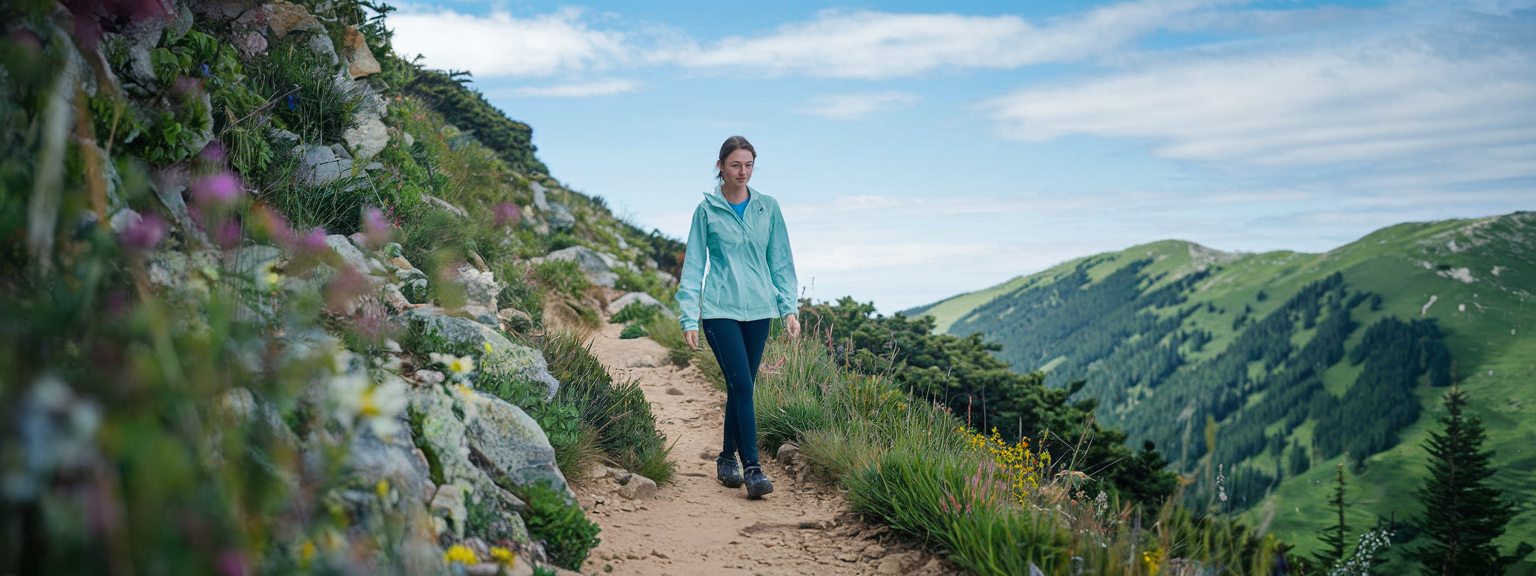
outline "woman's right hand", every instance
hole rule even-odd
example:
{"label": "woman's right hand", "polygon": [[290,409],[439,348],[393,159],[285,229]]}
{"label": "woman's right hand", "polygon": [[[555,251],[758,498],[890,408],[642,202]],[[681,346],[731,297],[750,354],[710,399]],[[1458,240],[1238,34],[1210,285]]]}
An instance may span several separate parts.
{"label": "woman's right hand", "polygon": [[685,341],[691,349],[698,350],[699,348],[699,336],[697,330],[690,330],[684,332]]}

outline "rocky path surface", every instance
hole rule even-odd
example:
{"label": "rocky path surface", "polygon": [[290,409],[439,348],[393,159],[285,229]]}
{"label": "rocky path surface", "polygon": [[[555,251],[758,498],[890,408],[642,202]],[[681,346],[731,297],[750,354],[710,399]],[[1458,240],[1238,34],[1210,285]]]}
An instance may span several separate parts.
{"label": "rocky path surface", "polygon": [[712,386],[696,368],[677,369],[666,363],[667,349],[648,338],[619,340],[620,325],[609,325],[591,336],[592,350],[618,381],[638,378],[663,433],[676,444],[670,456],[678,463],[676,479],[654,491],[619,485],[626,472],[601,467],[586,477],[570,479],[590,518],[601,525],[600,542],[583,568],[583,574],[668,575],[820,575],[911,574],[929,576],[960,574],[949,563],[880,527],[860,522],[835,487],[806,476],[804,459],[786,455],[782,462],[772,461],[772,452],[762,454],[764,469],[775,484],[775,492],[758,501],[746,500],[745,489],[726,489],[715,480],[714,460],[721,442],[725,394]]}

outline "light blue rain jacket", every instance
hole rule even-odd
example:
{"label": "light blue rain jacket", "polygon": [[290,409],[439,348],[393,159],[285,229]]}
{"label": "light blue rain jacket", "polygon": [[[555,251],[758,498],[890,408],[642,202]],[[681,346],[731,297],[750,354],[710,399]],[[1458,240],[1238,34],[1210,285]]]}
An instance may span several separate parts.
{"label": "light blue rain jacket", "polygon": [[[676,299],[681,307],[680,323],[684,331],[698,330],[699,320],[720,318],[746,321],[782,317],[799,309],[796,294],[798,286],[787,230],[776,200],[748,187],[749,199],[744,217],[738,217],[717,186],[712,193],[707,193],[694,212]],[[707,283],[705,279],[706,254],[709,268]]]}

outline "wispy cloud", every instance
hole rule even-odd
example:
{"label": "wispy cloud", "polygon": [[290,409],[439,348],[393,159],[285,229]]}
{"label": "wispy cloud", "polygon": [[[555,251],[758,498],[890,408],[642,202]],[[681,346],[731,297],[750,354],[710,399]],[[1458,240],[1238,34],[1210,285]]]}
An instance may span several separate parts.
{"label": "wispy cloud", "polygon": [[692,69],[729,70],[748,68],[782,74],[873,79],[915,75],[943,68],[1011,69],[1039,63],[1079,61],[1113,51],[1134,38],[1169,24],[1183,15],[1234,2],[1219,0],[1141,0],[1102,7],[1077,15],[1035,24],[1015,15],[973,16],[954,14],[900,14],[887,12],[826,10],[811,21],[787,24],[760,37],[729,37],[706,46],[693,45],[653,52],[651,60],[675,63]]}
{"label": "wispy cloud", "polygon": [[848,120],[865,118],[871,115],[891,112],[909,107],[922,100],[921,96],[909,93],[893,91],[822,95],[811,99],[807,107],[800,110],[800,113],[838,120]]}
{"label": "wispy cloud", "polygon": [[1323,42],[1182,51],[1138,60],[1131,69],[1060,86],[1024,89],[982,106],[999,122],[1005,138],[1042,141],[1075,134],[1147,139],[1161,157],[1283,167],[1368,162],[1401,174],[1431,170],[1453,182],[1536,176],[1536,87],[1536,49],[1507,35],[1519,32],[1504,24],[1469,16],[1450,23],[1402,27],[1356,39],[1327,38]]}
{"label": "wispy cloud", "polygon": [[438,68],[468,70],[478,77],[542,77],[600,67],[624,59],[627,52],[624,35],[618,32],[591,29],[582,20],[582,11],[566,8],[555,13],[520,19],[504,11],[496,11],[487,16],[466,15],[452,10],[416,10],[390,15],[389,22],[396,32],[392,43],[398,53],[411,56],[422,54],[427,65]]}
{"label": "wispy cloud", "polygon": [[634,92],[639,89],[640,83],[632,80],[618,79],[572,83],[532,87],[521,87],[498,91],[515,96],[573,98],[577,98],[614,95]]}

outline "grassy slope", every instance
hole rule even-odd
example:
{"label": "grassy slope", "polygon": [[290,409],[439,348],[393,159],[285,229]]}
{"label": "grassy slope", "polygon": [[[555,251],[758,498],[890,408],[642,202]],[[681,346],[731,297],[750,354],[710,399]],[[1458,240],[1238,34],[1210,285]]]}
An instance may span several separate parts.
{"label": "grassy slope", "polygon": [[[1200,353],[1187,356],[1192,364],[1215,356],[1235,338],[1232,316],[1251,305],[1254,319],[1267,315],[1303,286],[1335,272],[1342,272],[1351,288],[1383,295],[1382,310],[1357,309],[1356,318],[1364,327],[1385,316],[1437,318],[1456,361],[1456,379],[1473,394],[1472,408],[1482,417],[1490,433],[1487,447],[1497,452],[1498,482],[1520,509],[1505,543],[1536,539],[1536,506],[1529,497],[1536,487],[1536,333],[1536,296],[1527,288],[1536,284],[1536,213],[1519,213],[1482,219],[1403,224],[1384,229],[1322,255],[1282,252],[1235,255],[1220,254],[1188,242],[1164,241],[1091,257],[1099,262],[1090,272],[1096,280],[1131,262],[1150,256],[1157,261],[1146,272],[1153,275],[1169,272],[1164,283],[1209,263],[1220,267],[1189,296],[1190,303],[1212,303],[1217,312],[1203,308],[1186,320],[1185,327],[1210,329],[1215,339]],[[1368,459],[1369,469],[1359,478],[1352,477],[1353,527],[1368,527],[1376,515],[1406,517],[1416,512],[1411,494],[1424,473],[1422,447],[1443,390],[1423,387],[1417,392],[1425,410],[1421,420],[1403,431],[1401,445]],[[1316,544],[1312,536],[1324,525],[1325,486],[1336,461],[1315,463],[1309,472],[1288,480],[1271,496],[1271,530],[1307,550]],[[941,330],[994,297],[1045,285],[1076,267],[1082,259],[911,311],[935,315]],[[1324,376],[1329,390],[1342,395],[1359,371],[1343,362]],[[1293,437],[1307,444],[1311,423],[1298,428]],[[1255,523],[1267,516],[1265,505],[1249,513]],[[1357,330],[1350,344],[1356,343],[1364,330]],[[1262,302],[1256,298],[1261,290],[1269,296]],[[1437,301],[1420,315],[1433,295]]]}

